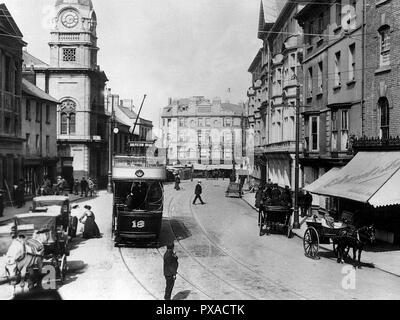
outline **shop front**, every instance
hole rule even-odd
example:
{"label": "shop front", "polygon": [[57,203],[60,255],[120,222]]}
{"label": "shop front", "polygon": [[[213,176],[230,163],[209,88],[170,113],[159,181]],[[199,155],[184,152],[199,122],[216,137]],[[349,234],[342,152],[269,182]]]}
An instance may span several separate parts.
{"label": "shop front", "polygon": [[400,184],[400,151],[363,151],[357,153],[355,157],[345,166],[341,169],[337,168],[329,171],[319,179],[304,188],[314,194],[329,197],[328,205],[325,210],[337,219],[344,216],[348,217],[357,228],[369,224],[375,224],[377,239],[386,242],[400,244],[400,194],[397,189]]}

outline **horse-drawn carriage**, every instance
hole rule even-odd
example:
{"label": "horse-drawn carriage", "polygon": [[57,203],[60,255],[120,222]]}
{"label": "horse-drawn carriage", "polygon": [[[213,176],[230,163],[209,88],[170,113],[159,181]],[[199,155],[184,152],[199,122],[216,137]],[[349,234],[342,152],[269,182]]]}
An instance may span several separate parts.
{"label": "horse-drawn carriage", "polygon": [[283,232],[285,234],[290,238],[291,233],[290,218],[294,210],[291,207],[283,205],[266,205],[259,213],[260,237],[264,234],[269,234],[271,230],[278,230],[279,227]]}
{"label": "horse-drawn carriage", "polygon": [[67,256],[69,256],[69,237],[64,227],[63,216],[59,211],[50,211],[40,213],[32,213],[16,215],[11,230],[10,236],[12,238],[10,246],[6,255],[6,275],[11,279],[16,279],[13,285],[20,284],[23,289],[26,279],[28,282],[30,290],[36,285],[41,286],[43,277],[46,276],[46,284],[54,289],[58,280],[62,284],[64,283],[67,271]]}
{"label": "horse-drawn carriage", "polygon": [[[315,215],[306,221],[307,227],[303,239],[303,244],[305,255],[310,258],[315,259],[319,258],[318,252],[319,254],[320,245],[328,245],[332,244],[333,250],[337,257],[337,261],[343,263],[351,247],[353,250],[353,261],[360,266],[361,253],[366,243],[375,243],[375,229],[373,225],[365,225],[358,228],[354,226],[353,222],[342,218],[341,221],[335,221],[329,217],[328,220],[326,217],[318,218]],[[358,251],[358,259],[356,255]]]}

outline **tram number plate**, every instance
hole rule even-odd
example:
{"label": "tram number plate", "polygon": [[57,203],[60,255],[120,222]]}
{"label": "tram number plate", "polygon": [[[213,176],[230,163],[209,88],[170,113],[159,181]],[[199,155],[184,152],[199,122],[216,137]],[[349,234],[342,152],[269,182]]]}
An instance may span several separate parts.
{"label": "tram number plate", "polygon": [[138,221],[134,220],[133,222],[132,220],[132,228],[136,229],[137,228],[141,229],[145,227],[145,222],[143,221]]}

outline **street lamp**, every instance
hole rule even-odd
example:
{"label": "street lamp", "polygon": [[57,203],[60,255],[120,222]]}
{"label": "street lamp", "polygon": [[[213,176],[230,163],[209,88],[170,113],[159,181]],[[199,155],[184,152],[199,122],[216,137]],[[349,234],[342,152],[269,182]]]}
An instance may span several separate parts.
{"label": "street lamp", "polygon": [[107,108],[108,110],[109,100],[110,96],[111,98],[111,116],[109,122],[109,135],[108,140],[109,138],[108,145],[108,157],[109,155],[108,164],[109,165],[108,172],[108,179],[107,190],[108,194],[113,192],[112,183],[112,170],[113,150],[113,137],[114,131],[113,129],[115,121],[114,104],[114,95],[108,93],[107,98]]}
{"label": "street lamp", "polygon": [[300,132],[300,85],[296,75],[294,75],[294,79],[297,80],[296,89],[296,118],[295,122],[296,130],[295,134],[296,138],[295,145],[295,193],[294,212],[294,216],[293,229],[300,229],[299,212],[299,166]]}

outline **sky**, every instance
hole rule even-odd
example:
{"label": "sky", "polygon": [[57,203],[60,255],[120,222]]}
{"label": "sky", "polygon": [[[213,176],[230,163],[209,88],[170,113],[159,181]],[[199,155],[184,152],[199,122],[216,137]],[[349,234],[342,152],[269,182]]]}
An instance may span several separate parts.
{"label": "sky", "polygon": [[[262,44],[257,35],[260,0],[92,0],[98,19],[98,26],[97,30],[99,51],[98,63],[109,79],[108,85],[114,94],[119,94],[120,98],[133,99],[136,106],[140,106],[144,94],[148,95],[142,111],[142,116],[153,121],[155,125],[159,125],[160,110],[168,104],[168,98],[181,98],[193,96],[204,96],[211,99],[218,96],[233,103],[247,100],[246,92],[251,85],[251,77],[247,70]],[[49,62],[49,44],[50,33],[49,21],[55,16],[54,5],[56,0],[0,0],[6,4],[24,36],[28,51],[45,62]],[[276,15],[275,0],[264,0],[265,13],[267,21],[272,21]]]}

